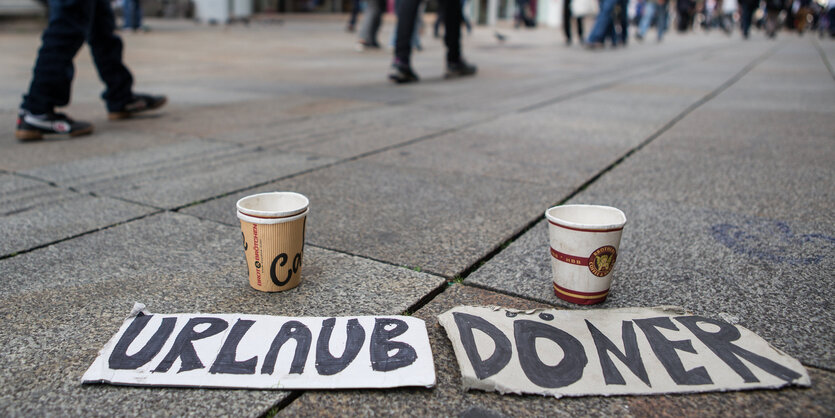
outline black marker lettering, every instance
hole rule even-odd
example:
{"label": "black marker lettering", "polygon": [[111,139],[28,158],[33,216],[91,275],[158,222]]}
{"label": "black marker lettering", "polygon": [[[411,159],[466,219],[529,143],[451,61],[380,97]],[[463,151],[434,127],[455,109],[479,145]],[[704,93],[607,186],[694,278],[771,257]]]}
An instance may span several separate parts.
{"label": "black marker lettering", "polygon": [[330,318],[323,321],[322,329],[317,342],[316,353],[316,369],[320,375],[333,375],[338,373],[345,369],[356,357],[362,346],[365,339],[365,331],[359,323],[357,319],[350,319],[347,324],[347,338],[344,352],[341,357],[335,357],[331,355],[329,348],[330,338],[335,325],[335,318]]}
{"label": "black marker lettering", "polygon": [[290,374],[302,374],[304,370],[305,364],[310,348],[312,340],[312,335],[307,326],[300,322],[296,321],[289,321],[283,324],[273,341],[267,354],[261,370],[261,374],[273,374],[278,354],[282,346],[290,339],[295,339],[296,345],[294,357],[290,369]]}
{"label": "black marker lettering", "polygon": [[625,381],[615,365],[608,353],[612,353],[649,387],[651,387],[647,373],[641,357],[634,328],[631,321],[622,321],[622,337],[625,353],[621,352],[613,342],[587,320],[586,324],[593,338],[599,357],[606,385],[626,385]]}
{"label": "black marker lettering", "polygon": [[[495,326],[481,317],[463,313],[453,312],[453,316],[459,332],[461,343],[478,379],[484,379],[497,373],[507,365],[512,355],[512,346],[510,340]],[[482,360],[478,352],[473,333],[473,329],[477,329],[488,335],[495,342],[495,349],[492,355],[486,360]]]}
{"label": "black marker lettering", "polygon": [[[547,388],[555,388],[564,387],[576,382],[581,378],[588,360],[582,345],[577,339],[566,332],[550,325],[539,322],[527,320],[515,320],[514,325],[514,333],[520,364],[525,374],[532,383]],[[555,366],[549,366],[542,362],[537,352],[535,344],[537,338],[546,338],[558,344],[564,352],[564,358]]]}
{"label": "black marker lettering", "polygon": [[675,383],[681,385],[700,385],[713,383],[705,368],[701,366],[688,371],[684,369],[676,349],[690,353],[697,353],[689,340],[669,341],[657,328],[662,328],[677,331],[679,330],[668,317],[658,317],[656,318],[638,319],[634,321],[643,331],[655,354]]}
{"label": "black marker lettering", "polygon": [[127,351],[129,347],[144,328],[153,316],[140,313],[131,323],[115,346],[108,362],[110,369],[119,370],[131,370],[136,369],[148,363],[151,359],[157,355],[173,331],[176,323],[176,318],[171,317],[167,318],[163,318],[161,325],[153,335],[138,352],[132,355],[127,355]]}
{"label": "black marker lettering", "polygon": [[[181,366],[178,373],[196,369],[204,368],[204,366],[198,357],[194,348],[192,342],[201,339],[213,336],[223,331],[228,327],[228,323],[222,319],[209,317],[203,317],[199,318],[191,318],[177,336],[171,349],[162,361],[153,372],[167,372],[171,367],[177,358],[181,358]],[[195,332],[194,328],[202,324],[210,324],[209,328],[201,332]]]}
{"label": "black marker lettering", "polygon": [[[409,328],[407,323],[401,320],[392,318],[375,318],[375,325],[370,342],[370,357],[373,370],[378,371],[386,372],[407,366],[415,362],[417,358],[417,354],[414,348],[410,345],[403,342],[391,341],[391,339],[404,334]],[[392,356],[387,355],[390,351],[395,349],[398,351]],[[387,331],[385,327],[389,325],[395,325],[393,329]]]}
{"label": "black marker lettering", "polygon": [[213,374],[221,373],[228,374],[254,374],[257,363],[257,356],[244,361],[236,361],[237,348],[242,338],[249,329],[255,322],[251,320],[243,320],[239,319],[233,326],[228,335],[209,372]]}
{"label": "black marker lettering", "polygon": [[[731,324],[698,316],[675,317],[675,319],[686,327],[732,369],[748,383],[760,382],[739,358],[742,358],[772,375],[789,382],[801,377],[801,375],[773,361],[737,346],[731,343],[741,337],[739,330]],[[698,326],[699,321],[715,325],[721,328],[716,332],[707,332]]]}

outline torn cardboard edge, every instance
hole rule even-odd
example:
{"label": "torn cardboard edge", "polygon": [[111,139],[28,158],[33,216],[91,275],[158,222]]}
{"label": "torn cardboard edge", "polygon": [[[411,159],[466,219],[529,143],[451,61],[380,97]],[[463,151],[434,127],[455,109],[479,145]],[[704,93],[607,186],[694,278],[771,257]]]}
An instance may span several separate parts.
{"label": "torn cardboard edge", "polygon": [[285,389],[384,388],[406,386],[434,387],[435,383],[434,364],[424,321],[412,316],[289,317],[237,314],[151,314],[142,303],[136,303],[116,334],[105,345],[82,378],[82,383],[107,383],[116,385],[218,388]]}
{"label": "torn cardboard edge", "polygon": [[777,349],[746,328],[721,321],[693,315],[678,306],[661,306],[653,308],[626,308],[603,310],[566,310],[544,309],[519,310],[496,307],[459,306],[441,314],[438,319],[452,343],[462,376],[463,388],[519,394],[537,394],[556,397],[599,395],[641,395],[779,388],[792,385],[806,387],[812,385],[807,372],[800,362]]}

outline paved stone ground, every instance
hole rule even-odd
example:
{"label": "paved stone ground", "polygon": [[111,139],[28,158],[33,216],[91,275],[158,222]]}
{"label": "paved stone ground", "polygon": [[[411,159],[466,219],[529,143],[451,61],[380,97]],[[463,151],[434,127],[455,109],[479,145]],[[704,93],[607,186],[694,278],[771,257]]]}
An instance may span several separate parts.
{"label": "paved stone ground", "polygon": [[[391,86],[385,80],[389,52],[356,53],[339,17],[289,17],[283,23],[257,22],[249,26],[209,27],[183,22],[151,21],[151,34],[125,34],[126,56],[140,91],[167,93],[172,101],[161,113],[129,121],[108,123],[98,96],[102,89],[86,49],[78,56],[71,115],[96,123],[94,136],[22,144],[13,139],[13,122],[39,43],[36,24],[0,31],[0,117],[7,121],[0,133],[0,301],[0,415],[258,415],[278,412],[293,415],[448,415],[473,416],[570,415],[680,416],[725,415],[835,415],[835,343],[833,309],[835,162],[835,43],[783,34],[775,41],[698,33],[596,53],[564,47],[557,30],[511,31],[507,43],[497,44],[490,29],[480,28],[464,40],[466,56],[481,67],[475,79],[442,80],[442,45],[427,36],[414,64],[423,81],[413,86]],[[459,304],[578,308],[559,301],[551,292],[544,209],[561,202],[611,204],[624,210],[628,217],[611,296],[601,307],[678,305],[707,316],[729,315],[803,362],[812,376],[813,388],[676,396],[557,399],[463,391],[451,346],[436,321],[436,314]],[[81,376],[137,300],[154,312],[204,312],[318,316],[411,313],[427,321],[439,380],[436,389],[320,391],[266,391],[131,388],[79,384]],[[266,190],[296,190],[312,200],[302,286],[283,294],[263,294],[248,288],[233,203],[240,196]],[[392,22],[387,22],[380,39],[388,39]]]}

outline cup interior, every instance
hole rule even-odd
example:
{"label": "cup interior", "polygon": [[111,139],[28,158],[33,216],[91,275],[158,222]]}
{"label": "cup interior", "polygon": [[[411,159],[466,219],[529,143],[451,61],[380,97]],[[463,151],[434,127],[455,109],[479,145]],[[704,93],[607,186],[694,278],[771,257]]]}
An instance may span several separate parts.
{"label": "cup interior", "polygon": [[625,214],[619,209],[607,206],[589,205],[564,205],[551,208],[546,211],[546,216],[550,221],[572,227],[578,227],[588,229],[606,229],[622,227],[626,221]]}
{"label": "cup interior", "polygon": [[275,218],[292,216],[305,211],[309,205],[309,201],[307,197],[298,193],[290,192],[274,192],[253,195],[242,198],[237,203],[237,207],[240,212],[247,215],[258,217],[270,217]]}

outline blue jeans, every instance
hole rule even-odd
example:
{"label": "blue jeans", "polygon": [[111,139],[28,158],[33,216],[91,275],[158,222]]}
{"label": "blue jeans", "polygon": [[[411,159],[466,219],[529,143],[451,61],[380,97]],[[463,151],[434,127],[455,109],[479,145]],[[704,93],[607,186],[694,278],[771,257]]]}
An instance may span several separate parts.
{"label": "blue jeans", "polygon": [[55,108],[67,105],[70,99],[71,83],[74,76],[73,59],[85,41],[89,44],[92,56],[100,77],[107,87],[102,96],[111,112],[124,107],[132,97],[132,75],[122,62],[123,43],[115,33],[115,18],[108,0],[49,0],[49,23],[42,36],[42,44],[33,71],[33,76],[28,93],[23,98],[22,108],[36,114],[52,112]]}
{"label": "blue jeans", "polygon": [[141,0],[123,0],[123,7],[124,23],[123,27],[127,29],[138,29],[142,27],[142,20],[143,14],[141,6]]}
{"label": "blue jeans", "polygon": [[588,39],[588,43],[602,43],[607,34],[611,34],[613,31],[613,19],[612,15],[615,6],[619,0],[600,0],[600,5],[598,14],[591,32]]}
{"label": "blue jeans", "polygon": [[667,4],[660,5],[652,2],[648,2],[645,7],[644,12],[639,27],[639,36],[644,37],[653,21],[655,22],[657,33],[657,38],[660,42],[667,27]]}

